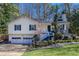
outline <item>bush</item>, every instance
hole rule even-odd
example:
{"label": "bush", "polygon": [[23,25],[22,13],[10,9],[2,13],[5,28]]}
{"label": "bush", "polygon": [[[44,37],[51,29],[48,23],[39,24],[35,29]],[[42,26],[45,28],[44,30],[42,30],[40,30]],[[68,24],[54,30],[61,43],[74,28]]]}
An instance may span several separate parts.
{"label": "bush", "polygon": [[65,40],[65,42],[71,42],[71,40]]}
{"label": "bush", "polygon": [[62,39],[67,40],[69,39],[68,36],[63,36],[65,37]]}
{"label": "bush", "polygon": [[40,41],[39,45],[40,47],[45,46],[49,45],[48,44],[48,42],[46,41]]}
{"label": "bush", "polygon": [[48,45],[51,45],[52,44],[52,40],[48,40]]}
{"label": "bush", "polygon": [[39,41],[40,39],[39,35],[35,34],[33,37],[34,42],[35,41]]}
{"label": "bush", "polygon": [[8,41],[8,35],[0,35],[0,41]]}
{"label": "bush", "polygon": [[73,40],[77,38],[76,37],[75,35],[71,35],[71,36]]}
{"label": "bush", "polygon": [[57,40],[56,43],[64,43],[64,40]]}
{"label": "bush", "polygon": [[39,35],[35,34],[33,37],[33,47],[37,48],[39,43],[38,42],[40,39]]}
{"label": "bush", "polygon": [[62,39],[62,37],[63,37],[61,33],[57,33],[56,36],[57,41],[58,40]]}
{"label": "bush", "polygon": [[58,40],[57,43],[64,43],[64,40]]}

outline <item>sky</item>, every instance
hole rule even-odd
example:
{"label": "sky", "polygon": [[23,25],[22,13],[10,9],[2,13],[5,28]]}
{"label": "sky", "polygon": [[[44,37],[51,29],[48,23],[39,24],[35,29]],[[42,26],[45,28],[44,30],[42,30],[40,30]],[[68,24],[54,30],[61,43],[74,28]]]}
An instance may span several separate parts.
{"label": "sky", "polygon": [[[28,3],[19,3],[19,10],[20,14],[24,14],[25,13],[27,8],[30,8],[30,4]],[[64,6],[64,4],[62,3],[52,3],[52,5],[56,5],[56,4],[60,6],[61,8],[60,7],[59,12],[62,11],[62,10]],[[79,4],[78,3],[74,3],[74,5],[73,3],[71,8],[79,8]]]}

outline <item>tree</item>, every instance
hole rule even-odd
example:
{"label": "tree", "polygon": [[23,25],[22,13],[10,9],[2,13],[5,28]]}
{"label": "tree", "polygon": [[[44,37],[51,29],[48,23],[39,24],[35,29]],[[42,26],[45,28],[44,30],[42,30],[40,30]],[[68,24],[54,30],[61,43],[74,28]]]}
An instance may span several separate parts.
{"label": "tree", "polygon": [[56,4],[55,6],[51,6],[51,8],[50,13],[54,15],[53,19],[54,21],[52,23],[53,28],[54,26],[53,30],[54,28],[54,41],[58,39],[57,38],[58,27],[57,23],[58,15],[59,6]]}
{"label": "tree", "polygon": [[70,26],[71,32],[72,34],[76,34],[79,35],[79,12],[75,13],[74,13],[71,18],[71,21]]}
{"label": "tree", "polygon": [[[59,9],[59,6],[58,5],[53,6],[52,4],[37,4],[37,8],[36,9],[37,9],[38,20],[42,19],[42,20],[45,20],[48,19],[50,17],[50,18],[53,18],[52,16],[54,15],[54,22],[52,22],[52,26],[54,26],[54,40],[56,40],[57,30],[58,30],[58,27],[57,27],[58,9]],[[43,7],[42,11],[41,11],[41,9]],[[42,15],[42,17],[40,15]],[[51,17],[50,16],[51,15]],[[43,11],[43,12],[42,11]],[[42,12],[42,13],[41,12]]]}
{"label": "tree", "polygon": [[71,4],[69,3],[64,3],[65,11],[66,14],[70,15],[71,11]]}
{"label": "tree", "polygon": [[78,21],[79,17],[79,12],[76,11],[79,9],[73,8],[72,7],[73,12],[72,10],[71,12],[71,7],[73,4],[66,3],[64,4],[66,13],[69,21],[70,23],[70,33],[79,35],[79,19]]}
{"label": "tree", "polygon": [[1,4],[0,5],[0,34],[7,33],[7,24],[10,20],[11,21],[12,18],[19,16],[18,9],[16,5],[16,4],[3,3]]}
{"label": "tree", "polygon": [[[35,16],[36,19],[42,21],[40,20],[44,20],[48,18],[50,10],[50,6],[48,6],[52,4],[42,3],[35,4],[37,3],[33,4],[33,7],[32,7],[34,10],[33,16]],[[33,18],[34,18],[35,17],[33,17]]]}
{"label": "tree", "polygon": [[58,30],[57,25],[58,13],[57,14],[58,10],[58,6],[56,4],[56,8],[55,11],[56,9],[55,13],[56,13],[54,17],[54,25],[53,23],[54,27],[54,40],[57,40],[57,32]]}

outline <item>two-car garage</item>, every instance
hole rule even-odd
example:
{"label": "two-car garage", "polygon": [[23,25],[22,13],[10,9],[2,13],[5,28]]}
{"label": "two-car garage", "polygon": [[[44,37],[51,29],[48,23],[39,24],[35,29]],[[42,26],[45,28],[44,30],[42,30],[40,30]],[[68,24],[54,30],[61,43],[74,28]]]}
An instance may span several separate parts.
{"label": "two-car garage", "polygon": [[20,44],[32,44],[33,36],[28,36],[16,35],[9,35],[9,40],[11,43]]}

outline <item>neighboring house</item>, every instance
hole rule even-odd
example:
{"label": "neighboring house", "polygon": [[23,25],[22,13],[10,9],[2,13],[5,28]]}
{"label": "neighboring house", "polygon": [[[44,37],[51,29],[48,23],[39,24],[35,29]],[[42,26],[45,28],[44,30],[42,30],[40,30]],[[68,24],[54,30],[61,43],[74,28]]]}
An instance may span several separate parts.
{"label": "neighboring house", "polygon": [[[22,17],[19,17],[15,19],[8,24],[8,28],[9,40],[11,43],[15,43],[26,44],[31,44],[32,42],[33,37],[35,34],[39,34],[40,38],[40,40],[42,40],[49,36],[49,32],[51,31],[51,23],[54,21],[52,20],[38,21],[39,20],[32,19],[28,17],[24,16],[20,16]],[[69,23],[67,21],[66,16],[64,13],[62,16],[62,20],[59,20],[58,23],[59,27],[58,32],[62,32],[64,34],[68,34]]]}
{"label": "neighboring house", "polygon": [[69,32],[69,22],[67,20],[66,14],[62,14],[62,17],[58,19],[58,23],[57,21],[58,27],[59,27],[58,32],[64,34],[62,35],[68,36]]}

